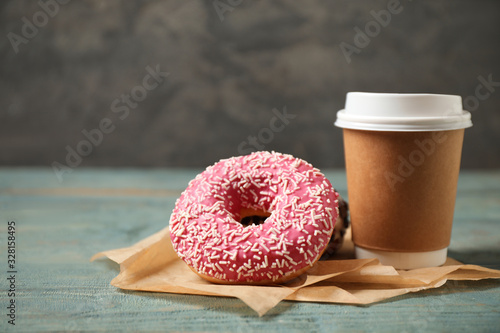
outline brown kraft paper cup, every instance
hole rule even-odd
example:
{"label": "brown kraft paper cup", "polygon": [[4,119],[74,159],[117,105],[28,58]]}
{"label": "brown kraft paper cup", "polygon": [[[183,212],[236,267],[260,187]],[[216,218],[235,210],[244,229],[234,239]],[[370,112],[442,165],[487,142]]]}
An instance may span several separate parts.
{"label": "brown kraft paper cup", "polygon": [[464,133],[464,129],[437,131],[409,132],[356,130],[343,128],[348,191],[352,228],[353,240],[356,246],[368,249],[398,252],[420,252],[433,251],[447,248],[450,242],[461,155]]}

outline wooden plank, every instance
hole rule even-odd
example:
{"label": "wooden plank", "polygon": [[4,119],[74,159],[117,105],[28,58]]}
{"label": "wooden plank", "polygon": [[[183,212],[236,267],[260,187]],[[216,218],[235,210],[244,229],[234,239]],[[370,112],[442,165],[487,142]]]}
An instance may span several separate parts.
{"label": "wooden plank", "polygon": [[[89,264],[89,258],[97,251],[127,246],[163,228],[168,223],[169,215],[179,194],[196,174],[197,170],[137,170],[77,169],[60,184],[50,169],[27,168],[23,169],[0,168],[0,237],[2,265],[0,276],[2,292],[0,296],[0,332],[9,329],[25,331],[86,330],[152,330],[230,332],[263,331],[279,332],[326,331],[360,331],[381,332],[442,331],[467,332],[496,331],[500,325],[500,281],[452,282],[438,289],[400,297],[369,306],[360,306],[283,302],[261,319],[238,299],[122,291],[109,285],[119,268],[105,259]],[[458,260],[500,269],[500,171],[490,172],[465,172],[461,173],[450,254]],[[8,220],[15,220],[17,229],[16,324],[14,328],[7,323],[6,316],[8,303],[6,273],[6,230]],[[342,195],[346,197],[345,173],[327,169],[326,174]]]}

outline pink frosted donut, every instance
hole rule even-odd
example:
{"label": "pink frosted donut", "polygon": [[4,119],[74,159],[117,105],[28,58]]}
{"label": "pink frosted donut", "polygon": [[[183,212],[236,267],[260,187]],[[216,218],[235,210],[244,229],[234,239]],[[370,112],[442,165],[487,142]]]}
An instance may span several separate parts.
{"label": "pink frosted donut", "polygon": [[194,178],[177,201],[170,219],[170,228],[172,244],[179,257],[185,261],[192,270],[207,280],[218,283],[266,284],[283,282],[303,273],[318,260],[329,243],[338,215],[338,195],[322,173],[303,160],[279,153],[259,152],[248,155],[221,160]]}

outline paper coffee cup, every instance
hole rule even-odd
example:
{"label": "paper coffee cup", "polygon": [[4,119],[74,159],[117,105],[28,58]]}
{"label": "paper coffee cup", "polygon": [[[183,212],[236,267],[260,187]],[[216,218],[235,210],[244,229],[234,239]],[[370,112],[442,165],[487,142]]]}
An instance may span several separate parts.
{"label": "paper coffee cup", "polygon": [[348,92],[345,109],[338,112],[335,125],[343,128],[348,191],[353,240],[357,258],[379,258],[382,263],[403,269],[438,266],[445,262],[450,241],[464,132],[465,128],[472,126],[470,113],[462,110],[462,102],[460,96],[424,94],[385,94]]}

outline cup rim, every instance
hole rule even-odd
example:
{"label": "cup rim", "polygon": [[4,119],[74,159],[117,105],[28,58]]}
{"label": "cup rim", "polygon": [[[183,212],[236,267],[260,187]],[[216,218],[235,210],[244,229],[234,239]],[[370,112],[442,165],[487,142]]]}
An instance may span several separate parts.
{"label": "cup rim", "polygon": [[[429,131],[463,129],[472,126],[471,113],[462,109],[462,100],[460,96],[454,95],[419,93],[381,93],[359,92],[348,92],[346,99],[345,108],[337,112],[337,118],[334,124],[338,127],[352,129],[382,131]],[[444,110],[447,115],[442,115]]]}
{"label": "cup rim", "polygon": [[471,116],[469,112],[463,110],[461,114],[452,116],[444,117],[404,117],[404,119],[397,117],[379,117],[371,116],[360,117],[348,114],[345,109],[337,111],[337,118],[334,125],[340,128],[379,131],[427,131],[452,130],[468,128],[472,126]]}

